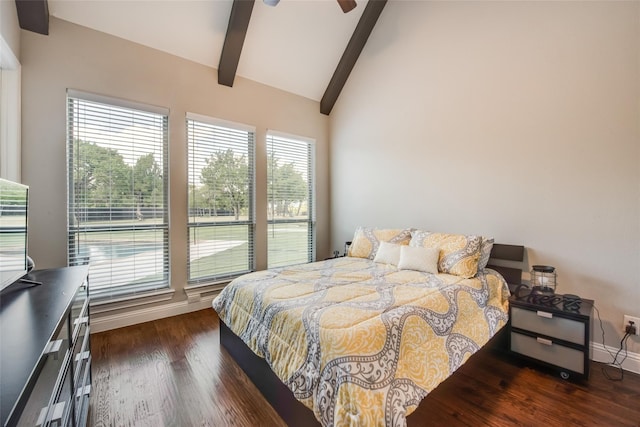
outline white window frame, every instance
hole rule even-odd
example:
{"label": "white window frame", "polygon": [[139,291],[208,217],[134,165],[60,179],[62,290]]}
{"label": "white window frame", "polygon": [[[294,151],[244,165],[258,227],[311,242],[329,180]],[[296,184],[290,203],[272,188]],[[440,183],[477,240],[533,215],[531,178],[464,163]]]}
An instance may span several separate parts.
{"label": "white window frame", "polygon": [[0,33],[0,178],[4,178],[12,181],[21,182],[21,91],[21,65],[6,41]]}
{"label": "white window frame", "polygon": [[[311,262],[315,260],[316,252],[316,214],[315,210],[316,200],[316,179],[315,175],[316,163],[316,141],[312,138],[292,134],[275,130],[267,129],[266,137],[267,162],[269,162],[271,149],[270,144],[270,137],[294,141],[306,144],[308,155],[308,170],[307,168],[309,198],[308,203],[308,215],[305,220],[295,219],[281,219],[269,218],[269,214],[267,211],[267,222],[268,234],[272,231],[270,228],[278,224],[295,224],[306,223],[308,228],[308,242],[306,262]],[[274,264],[272,257],[269,257],[269,250],[270,234],[267,236],[267,264],[268,268],[285,266],[291,264],[279,262]],[[267,203],[270,203],[270,193],[269,182],[267,182]]]}
{"label": "white window frame", "polygon": [[[155,271],[161,278],[142,282],[135,279],[131,282],[122,283],[111,286],[96,285],[97,277],[102,277],[105,267],[94,267],[96,272],[92,275],[92,263],[89,258],[90,291],[95,304],[119,303],[134,298],[147,298],[154,295],[167,299],[173,292],[170,288],[169,222],[169,146],[168,142],[169,128],[169,109],[101,95],[68,89],[67,94],[67,176],[68,186],[67,209],[68,252],[67,257],[69,265],[76,265],[88,262],[81,258],[79,247],[83,245],[80,241],[80,237],[98,233],[116,233],[129,230],[136,232],[150,231],[154,233],[161,233],[161,256],[154,256]],[[83,102],[105,104],[107,108],[112,107],[153,114],[161,116],[162,140],[160,149],[162,153],[161,169],[162,173],[162,219],[146,224],[138,224],[134,222],[115,227],[112,223],[91,226],[88,221],[80,224],[72,215],[73,189],[73,128],[74,124],[71,109],[72,100]],[[119,268],[127,268],[127,264],[113,262],[110,270],[117,272]],[[161,266],[157,266],[158,258],[160,258]]]}
{"label": "white window frame", "polygon": [[[256,216],[255,207],[255,162],[256,140],[256,128],[253,126],[194,113],[186,112],[186,138],[188,147],[187,152],[187,192],[188,198],[187,215],[188,219],[187,224],[187,279],[188,285],[185,290],[200,290],[204,287],[226,283],[232,279],[246,273],[255,271],[255,233],[256,227],[255,220]],[[192,175],[193,152],[190,122],[199,123],[205,125],[209,125],[234,131],[246,132],[251,135],[251,140],[247,140],[248,181],[249,189],[247,212],[247,220],[235,220],[210,222],[200,221],[194,221],[190,210],[194,208],[191,196]],[[233,269],[217,274],[212,274],[201,276],[192,275],[192,268],[191,259],[195,252],[195,245],[192,241],[192,232],[196,232],[200,229],[204,230],[236,226],[247,227],[247,268]]]}

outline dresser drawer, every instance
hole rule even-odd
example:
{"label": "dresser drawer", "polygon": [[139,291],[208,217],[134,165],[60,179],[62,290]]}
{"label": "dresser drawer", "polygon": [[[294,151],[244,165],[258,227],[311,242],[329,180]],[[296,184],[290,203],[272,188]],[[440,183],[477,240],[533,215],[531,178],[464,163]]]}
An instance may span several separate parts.
{"label": "dresser drawer", "polygon": [[71,362],[72,353],[68,353],[65,359],[64,367],[62,367],[58,377],[57,389],[52,396],[53,399],[49,406],[41,409],[38,419],[35,425],[37,427],[51,427],[68,426],[70,421],[70,417],[73,416],[72,410],[71,399],[73,387],[71,379],[69,366]]}
{"label": "dresser drawer", "polygon": [[584,374],[585,370],[584,362],[585,356],[584,352],[582,351],[560,345],[549,340],[533,337],[515,332],[510,333],[511,342],[510,346],[511,351],[563,368],[579,373]]}
{"label": "dresser drawer", "polygon": [[75,395],[75,422],[76,426],[86,426],[88,412],[91,388],[91,356],[89,356],[84,367],[80,385],[76,388]]}
{"label": "dresser drawer", "polygon": [[89,307],[88,288],[86,282],[77,290],[74,299],[71,312],[72,338],[74,342],[78,339],[83,327],[88,326],[89,316]]}
{"label": "dresser drawer", "polygon": [[580,345],[586,345],[585,340],[585,323],[570,319],[556,316],[552,313],[541,310],[537,311],[528,310],[511,306],[511,323],[512,327],[521,329],[556,338]]}
{"label": "dresser drawer", "polygon": [[44,364],[26,404],[25,409],[17,424],[19,427],[33,427],[37,425],[43,409],[48,409],[52,399],[52,395],[56,394],[57,390],[60,386],[62,379],[58,380],[60,372],[64,367],[69,357],[69,346],[67,320],[64,325],[58,332],[49,342],[43,351]]}
{"label": "dresser drawer", "polygon": [[64,361],[64,352],[61,356],[56,357],[49,357],[46,362],[29,397],[24,410],[17,423],[18,427],[32,427],[36,426],[43,408],[48,408],[52,395],[55,391],[56,380]]}

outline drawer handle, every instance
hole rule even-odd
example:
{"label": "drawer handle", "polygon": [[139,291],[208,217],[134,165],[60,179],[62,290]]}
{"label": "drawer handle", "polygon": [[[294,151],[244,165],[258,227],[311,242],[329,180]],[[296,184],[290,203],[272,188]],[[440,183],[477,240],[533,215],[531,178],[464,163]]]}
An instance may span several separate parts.
{"label": "drawer handle", "polygon": [[46,423],[54,423],[60,425],[63,417],[66,402],[59,402],[52,408],[50,416],[48,420],[45,420],[47,414],[49,409],[48,407],[42,408],[36,423],[36,427],[42,426]]}
{"label": "drawer handle", "polygon": [[90,384],[83,387],[77,389],[76,396],[77,398],[81,398],[81,397],[86,395],[90,395],[91,387],[91,385]]}
{"label": "drawer handle", "polygon": [[78,353],[75,358],[75,361],[78,362],[81,360],[85,360],[89,358],[90,354],[90,351],[83,351],[85,352]]}
{"label": "drawer handle", "polygon": [[538,337],[536,339],[538,343],[543,344],[549,346],[550,346],[554,343],[550,340]]}
{"label": "drawer handle", "polygon": [[550,319],[553,318],[553,314],[548,312],[541,311],[537,311],[537,315],[541,317],[548,318]]}
{"label": "drawer handle", "polygon": [[44,350],[44,353],[48,355],[53,354],[55,360],[57,360],[63,343],[62,339],[54,341],[50,341],[47,345]]}
{"label": "drawer handle", "polygon": [[88,316],[83,316],[85,317],[80,317],[76,319],[75,318],[74,325],[83,324],[87,324],[89,319]]}

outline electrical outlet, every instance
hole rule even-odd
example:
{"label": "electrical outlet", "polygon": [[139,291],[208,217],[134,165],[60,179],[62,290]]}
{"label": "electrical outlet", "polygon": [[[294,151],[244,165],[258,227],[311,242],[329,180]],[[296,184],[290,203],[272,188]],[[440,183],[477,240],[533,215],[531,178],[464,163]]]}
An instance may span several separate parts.
{"label": "electrical outlet", "polygon": [[635,317],[627,315],[624,315],[624,319],[623,332],[626,330],[626,326],[629,325],[630,321],[634,322],[635,330],[635,335],[640,335],[640,317]]}

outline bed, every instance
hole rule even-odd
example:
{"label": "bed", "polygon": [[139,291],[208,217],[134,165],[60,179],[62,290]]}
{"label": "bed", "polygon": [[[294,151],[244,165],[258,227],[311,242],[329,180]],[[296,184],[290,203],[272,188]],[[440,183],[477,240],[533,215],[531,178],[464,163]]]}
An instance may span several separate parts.
{"label": "bed", "polygon": [[[406,418],[427,394],[452,374],[472,355],[488,342],[507,322],[509,289],[502,275],[493,269],[483,266],[470,277],[453,273],[416,271],[381,262],[372,255],[378,248],[375,242],[363,256],[349,256],[247,274],[232,281],[212,303],[220,318],[221,342],[289,425],[332,425],[406,426]],[[473,263],[479,264],[481,240]],[[506,248],[495,244],[494,252]],[[358,255],[354,249],[349,255]]]}

